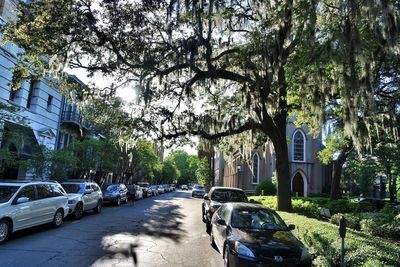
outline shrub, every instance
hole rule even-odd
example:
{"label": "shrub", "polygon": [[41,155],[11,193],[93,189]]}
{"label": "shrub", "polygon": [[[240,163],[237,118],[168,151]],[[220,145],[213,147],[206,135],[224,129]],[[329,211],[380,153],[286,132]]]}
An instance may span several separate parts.
{"label": "shrub", "polygon": [[292,202],[293,211],[297,213],[305,215],[305,216],[319,219],[320,217],[320,206],[317,204],[310,201],[305,200],[301,199],[293,199]]}
{"label": "shrub", "polygon": [[339,222],[342,216],[344,216],[346,220],[346,226],[352,229],[359,230],[360,230],[360,217],[357,216],[353,214],[347,214],[335,213],[330,219],[330,221],[332,224],[339,225]]}
{"label": "shrub", "polygon": [[256,191],[256,195],[271,196],[277,195],[276,194],[276,187],[272,182],[268,180],[264,180],[257,186]]}
{"label": "shrub", "polygon": [[274,196],[252,196],[254,197],[249,197],[249,199],[254,199],[254,200],[259,202],[263,205],[269,208],[276,210],[277,208],[277,198]]}

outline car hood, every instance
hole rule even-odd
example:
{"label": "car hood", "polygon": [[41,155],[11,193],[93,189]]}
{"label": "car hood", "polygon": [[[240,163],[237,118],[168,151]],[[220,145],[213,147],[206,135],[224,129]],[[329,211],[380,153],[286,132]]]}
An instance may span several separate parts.
{"label": "car hood", "polygon": [[264,231],[246,230],[234,228],[233,227],[231,237],[229,238],[235,241],[238,241],[244,244],[257,254],[258,256],[265,257],[273,257],[278,255],[287,258],[295,258],[300,257],[303,244],[289,231],[284,231],[262,230]]}
{"label": "car hood", "polygon": [[78,199],[82,197],[82,194],[74,193],[68,193],[68,199],[70,200],[74,199]]}

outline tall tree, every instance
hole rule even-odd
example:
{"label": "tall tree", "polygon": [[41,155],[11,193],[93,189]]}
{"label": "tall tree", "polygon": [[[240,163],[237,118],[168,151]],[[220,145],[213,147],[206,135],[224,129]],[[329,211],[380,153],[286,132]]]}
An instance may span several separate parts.
{"label": "tall tree", "polygon": [[[278,210],[291,210],[289,166],[286,133],[287,116],[293,109],[312,106],[312,112],[321,114],[321,104],[314,98],[324,99],[333,92],[318,84],[326,76],[316,60],[321,54],[329,52],[327,48],[349,42],[347,59],[348,84],[352,84],[358,59],[355,52],[360,30],[351,25],[361,22],[365,24],[366,37],[378,35],[382,40],[379,44],[393,44],[397,30],[398,2],[393,3],[386,1],[375,3],[360,0],[340,1],[291,0],[279,1],[160,0],[127,1],[45,0],[23,4],[24,10],[18,22],[12,23],[5,33],[6,37],[22,46],[25,52],[18,67],[34,62],[37,70],[59,70],[61,65],[86,69],[90,74],[100,72],[122,83],[134,80],[138,81],[137,89],[145,104],[144,113],[138,113],[141,119],[146,119],[153,124],[152,129],[158,129],[159,138],[172,138],[189,134],[200,135],[205,138],[216,140],[244,132],[258,143],[269,138],[273,143],[277,158]],[[347,86],[338,91],[344,106],[346,125],[354,125],[358,118],[353,115],[363,111],[368,105],[357,105],[359,87]],[[347,21],[349,40],[338,38],[335,22]],[[297,72],[304,73],[302,67],[319,79],[299,80]],[[293,98],[304,83],[311,85],[302,91],[302,101]],[[194,103],[205,103],[203,112],[194,111]],[[345,131],[358,132],[359,128],[347,127]],[[369,57],[364,57],[362,63],[375,61]],[[331,24],[327,19],[335,18]],[[312,64],[315,68],[305,68]]]}

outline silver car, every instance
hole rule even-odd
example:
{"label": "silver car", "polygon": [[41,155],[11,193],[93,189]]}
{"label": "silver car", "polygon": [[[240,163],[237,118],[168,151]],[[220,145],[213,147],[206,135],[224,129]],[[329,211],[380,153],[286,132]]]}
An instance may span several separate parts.
{"label": "silver car", "polygon": [[101,212],[103,201],[103,197],[102,192],[99,186],[95,182],[81,181],[73,181],[63,182],[62,185],[65,190],[68,194],[68,202],[69,210],[68,214],[70,214],[76,219],[80,219],[83,215],[83,211],[93,210],[97,213]]}
{"label": "silver car", "polygon": [[55,182],[45,182],[22,180],[17,180],[8,182],[4,181],[0,182],[0,244],[5,242],[11,233],[20,230],[47,223],[52,223],[54,227],[59,227],[68,213],[68,198],[66,193],[59,183]]}

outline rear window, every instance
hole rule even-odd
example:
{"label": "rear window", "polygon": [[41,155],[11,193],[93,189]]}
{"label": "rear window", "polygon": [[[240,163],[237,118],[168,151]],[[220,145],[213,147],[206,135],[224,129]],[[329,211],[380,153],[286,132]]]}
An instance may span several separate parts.
{"label": "rear window", "polygon": [[84,191],[84,184],[67,184],[63,183],[62,185],[64,189],[67,193],[83,193]]}
{"label": "rear window", "polygon": [[222,189],[217,189],[216,191],[215,189],[211,196],[211,200],[221,202],[247,202],[247,198],[244,192],[236,190]]}
{"label": "rear window", "polygon": [[194,189],[200,189],[200,190],[205,188],[202,186],[194,186]]}
{"label": "rear window", "polygon": [[21,186],[10,186],[0,185],[0,203],[5,203],[9,201],[14,194],[20,187]]}

